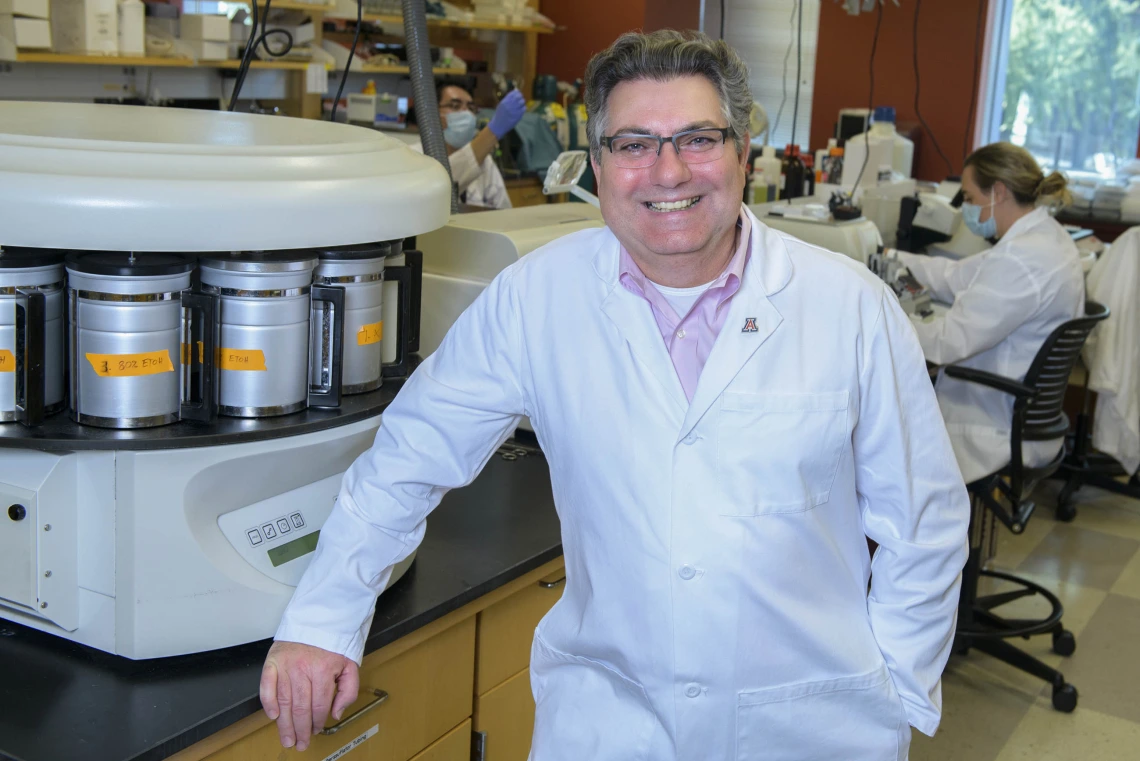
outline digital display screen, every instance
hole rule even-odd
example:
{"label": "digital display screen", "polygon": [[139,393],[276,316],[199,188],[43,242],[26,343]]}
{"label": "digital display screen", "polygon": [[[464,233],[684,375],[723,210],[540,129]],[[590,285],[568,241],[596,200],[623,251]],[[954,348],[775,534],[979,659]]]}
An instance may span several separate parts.
{"label": "digital display screen", "polygon": [[295,539],[282,545],[269,549],[267,553],[272,565],[276,567],[310,553],[314,551],[317,545],[320,531],[319,530]]}

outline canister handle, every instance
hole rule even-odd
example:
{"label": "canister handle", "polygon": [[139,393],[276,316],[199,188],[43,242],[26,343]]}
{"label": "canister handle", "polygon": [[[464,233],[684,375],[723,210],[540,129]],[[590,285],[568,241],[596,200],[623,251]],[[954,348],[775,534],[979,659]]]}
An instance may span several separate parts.
{"label": "canister handle", "polygon": [[421,313],[423,254],[417,250],[403,251],[406,265],[411,268],[411,276],[409,296],[410,312],[409,333],[407,347],[409,353],[419,352]]}
{"label": "canister handle", "polygon": [[15,301],[16,312],[15,339],[15,406],[16,420],[26,426],[40,426],[44,419],[45,373],[45,298],[42,292],[17,289]]}
{"label": "canister handle", "polygon": [[[182,376],[182,394],[179,413],[181,420],[208,423],[214,422],[217,416],[217,395],[215,391],[215,366],[218,300],[215,294],[199,293],[188,289],[181,292],[181,302],[184,330],[182,344],[186,345]],[[197,395],[193,392],[197,380]]]}
{"label": "canister handle", "polygon": [[[384,273],[385,281],[395,280],[398,288],[397,315],[397,354],[394,362],[382,364],[382,378],[402,378],[408,376],[409,355],[413,328],[411,296],[413,277],[413,266],[407,265],[386,266]],[[422,256],[419,260],[422,268]]]}
{"label": "canister handle", "polygon": [[311,352],[311,356],[315,356],[322,370],[326,361],[329,363],[328,383],[310,384],[308,400],[309,407],[328,408],[338,408],[341,402],[346,292],[344,287],[322,284],[314,284],[311,289],[311,299],[314,305],[327,302],[330,306],[331,316],[328,327],[331,345],[328,357],[322,344],[317,352]]}

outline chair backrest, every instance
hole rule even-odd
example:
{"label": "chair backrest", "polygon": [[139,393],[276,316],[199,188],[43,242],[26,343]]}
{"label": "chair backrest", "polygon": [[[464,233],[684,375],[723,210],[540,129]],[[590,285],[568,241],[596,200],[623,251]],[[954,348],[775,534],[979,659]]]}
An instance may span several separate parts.
{"label": "chair backrest", "polygon": [[1026,403],[1021,434],[1021,440],[1035,441],[1056,439],[1068,434],[1069,422],[1063,411],[1063,403],[1070,376],[1088,336],[1098,322],[1107,318],[1110,311],[1103,305],[1089,300],[1086,304],[1086,315],[1063,323],[1047,337],[1022,381],[1037,390],[1037,394]]}

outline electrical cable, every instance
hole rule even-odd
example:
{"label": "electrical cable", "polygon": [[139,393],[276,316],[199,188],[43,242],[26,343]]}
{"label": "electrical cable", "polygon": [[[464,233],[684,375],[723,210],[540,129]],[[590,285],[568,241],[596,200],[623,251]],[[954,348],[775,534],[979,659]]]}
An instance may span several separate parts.
{"label": "electrical cable", "polygon": [[[260,46],[272,57],[282,57],[286,55],[292,50],[294,43],[293,35],[287,30],[283,29],[266,30],[266,24],[270,9],[271,0],[265,0],[263,14],[259,20],[258,0],[251,0],[251,32],[246,44],[236,78],[228,109],[231,113],[236,107],[239,95],[249,70],[255,50]],[[268,38],[274,34],[281,35],[285,38],[284,46],[275,52],[268,44]]]}
{"label": "electrical cable", "polygon": [[974,51],[974,68],[971,83],[971,99],[967,117],[967,122],[963,138],[963,147],[962,151],[963,163],[970,154],[970,141],[974,124],[978,92],[980,85],[978,80],[980,65],[980,58],[982,45],[983,25],[986,8],[985,0],[978,0],[978,7]]}
{"label": "electrical cable", "polygon": [[787,86],[786,82],[788,61],[795,42],[790,33],[794,28],[797,7],[795,2],[793,2],[792,11],[789,27],[789,44],[786,50],[783,62],[782,87],[782,97],[775,121],[773,123],[769,134],[774,137],[776,135],[787,97]]}
{"label": "electrical cable", "polygon": [[931,141],[939,155],[945,163],[947,168],[947,177],[954,174],[953,166],[941,148],[934,133],[925,120],[920,111],[920,78],[918,50],[918,37],[919,19],[921,7],[921,0],[916,0],[915,5],[912,46],[915,81],[915,95],[914,106],[916,114],[922,126],[930,136]]}
{"label": "electrical cable", "polygon": [[342,75],[336,94],[333,101],[331,110],[330,121],[335,122],[340,98],[346,83],[357,45],[359,41],[361,27],[363,22],[362,17],[362,8],[363,0],[357,0],[358,8],[356,29],[344,72]]}
{"label": "electrical cable", "polygon": [[852,201],[864,173],[869,159],[869,136],[870,114],[873,110],[874,76],[874,63],[883,15],[883,7],[882,0],[878,4],[878,11],[870,55],[869,76],[870,83],[869,87],[867,132],[864,133],[866,148],[863,163],[852,187],[851,193]]}
{"label": "electrical cable", "polygon": [[725,29],[725,0],[720,0],[720,39],[724,41]]}
{"label": "electrical cable", "polygon": [[791,138],[791,144],[796,145],[796,136],[798,116],[798,108],[800,97],[802,62],[802,42],[803,0],[796,0],[795,4],[798,11],[798,31],[796,44],[797,48],[797,64],[796,83],[794,100],[793,119]]}

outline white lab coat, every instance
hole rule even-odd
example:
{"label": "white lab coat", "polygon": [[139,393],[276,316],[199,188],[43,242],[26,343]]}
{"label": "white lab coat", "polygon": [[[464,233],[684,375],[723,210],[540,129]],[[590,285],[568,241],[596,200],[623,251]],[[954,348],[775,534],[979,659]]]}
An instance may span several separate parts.
{"label": "white lab coat", "polygon": [[[961,569],[967,554],[968,501],[913,332],[893,295],[860,264],[771,230],[752,217],[751,260],[689,404],[647,302],[619,285],[619,243],[608,228],[579,231],[533,252],[501,273],[462,316],[385,412],[374,447],[353,464],[277,636],[360,658],[370,611],[393,563],[408,555],[423,537],[426,516],[447,490],[470,483],[524,414],[529,416],[546,455],[561,524],[567,576],[564,594],[536,630],[530,665],[536,713],[531,761],[660,761],[706,759],[901,761],[907,757],[911,725],[931,735],[940,720],[940,678],[952,641]],[[881,544],[872,563],[864,534]]]}
{"label": "white lab coat", "polygon": [[[994,248],[958,261],[899,252],[914,276],[930,290],[935,301],[952,304],[948,312],[927,322],[916,319],[914,325],[927,360],[939,365],[956,364],[1022,380],[1047,336],[1059,325],[1084,313],[1084,280],[1078,252],[1068,233],[1042,208],[1037,208],[1014,223]],[[997,471],[1009,463],[1013,397],[997,390],[939,374],[936,387],[939,401],[964,480],[969,483]],[[1052,459],[1064,443],[1060,440],[1023,443],[1023,459],[1027,465],[1043,465]]]}
{"label": "white lab coat", "polygon": [[1140,343],[1137,339],[1140,331],[1140,228],[1135,226],[1119,237],[1090,271],[1087,281],[1088,298],[1109,307],[1110,316],[1093,331],[1085,347],[1084,358],[1089,370],[1089,388],[1098,393],[1094,418],[1092,443],[1095,448],[1114,457],[1130,475],[1140,469]]}
{"label": "white lab coat", "polygon": [[[472,147],[470,143],[450,154],[449,161],[453,178],[457,185],[465,203],[497,209],[513,208],[501,173],[491,156],[486,156],[481,164],[476,161]],[[422,142],[417,142],[410,145],[414,150],[423,153]]]}

